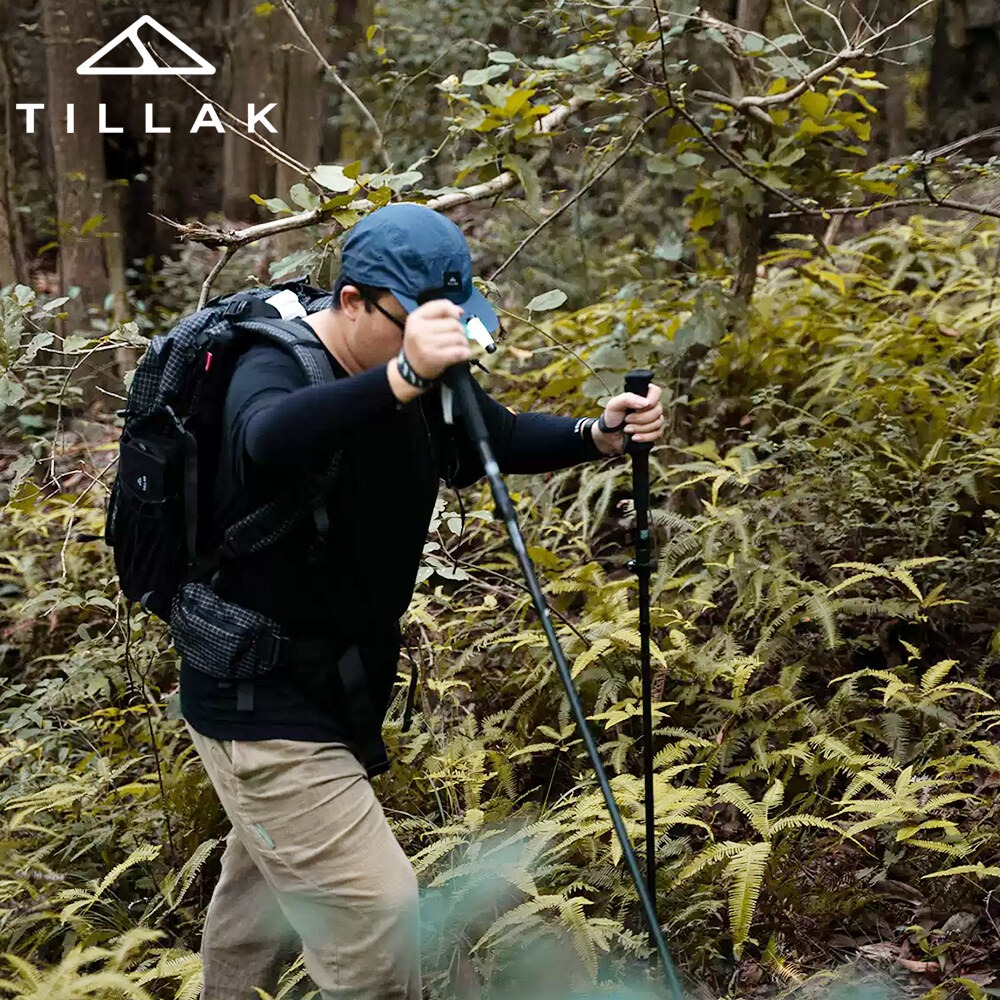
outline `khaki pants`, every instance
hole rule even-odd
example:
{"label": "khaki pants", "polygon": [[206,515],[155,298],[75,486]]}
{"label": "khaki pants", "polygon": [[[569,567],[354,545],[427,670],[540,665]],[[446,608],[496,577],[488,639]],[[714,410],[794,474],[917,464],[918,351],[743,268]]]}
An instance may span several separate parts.
{"label": "khaki pants", "polygon": [[223,858],[221,875],[209,907],[202,942],[203,1000],[257,1000],[256,986],[273,993],[282,964],[301,947],[307,971],[325,1000],[419,1000],[421,994],[417,881],[413,869],[391,831],[360,762],[343,746],[283,740],[217,742],[187,727],[232,826]]}

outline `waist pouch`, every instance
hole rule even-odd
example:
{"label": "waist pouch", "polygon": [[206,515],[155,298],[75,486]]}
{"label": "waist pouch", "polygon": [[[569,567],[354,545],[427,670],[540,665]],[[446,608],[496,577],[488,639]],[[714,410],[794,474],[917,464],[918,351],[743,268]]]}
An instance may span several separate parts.
{"label": "waist pouch", "polygon": [[187,665],[201,672],[220,679],[233,680],[248,680],[271,673],[277,665],[277,651],[280,647],[281,630],[278,624],[270,618],[222,599],[206,583],[194,582],[183,585],[174,598],[170,620],[170,631],[175,647]]}
{"label": "waist pouch", "polygon": [[[252,680],[278,673],[309,697],[316,697],[321,706],[346,725],[352,735],[351,746],[371,777],[388,769],[387,755],[381,736],[382,715],[376,710],[368,675],[357,644],[346,649],[330,640],[298,640],[284,635],[279,624],[271,618],[222,599],[207,583],[191,582],[182,587],[174,599],[169,627],[174,645],[186,666],[221,680],[242,682],[250,688],[249,699],[240,694],[239,705],[252,707]],[[335,660],[337,669],[329,669]]]}

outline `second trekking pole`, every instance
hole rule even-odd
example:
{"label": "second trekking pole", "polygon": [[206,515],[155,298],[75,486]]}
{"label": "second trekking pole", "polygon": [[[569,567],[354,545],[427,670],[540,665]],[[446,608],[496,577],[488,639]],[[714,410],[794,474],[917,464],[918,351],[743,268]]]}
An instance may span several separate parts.
{"label": "second trekking pole", "polygon": [[[653,748],[652,697],[650,641],[650,579],[653,567],[651,539],[649,524],[649,463],[650,443],[628,441],[626,449],[632,460],[633,497],[636,521],[635,540],[635,558],[628,565],[638,576],[640,651],[642,695],[642,723],[646,850],[646,886],[655,910],[657,896],[656,875],[657,870],[653,773],[654,759]],[[637,370],[626,375],[624,391],[645,397],[654,374],[650,370]]]}
{"label": "second trekking pole", "polygon": [[546,602],[524,542],[506,486],[495,458],[467,363],[450,368],[444,375],[444,382],[457,398],[466,429],[481,458],[498,513],[503,520],[547,639],[575,719],[602,793],[629,872],[637,892],[653,945],[660,959],[674,1000],[683,1000],[683,993],[660,927],[654,903],[645,884],[620,811],[589,726],[583,706],[574,684],[571,671],[554,629]]}

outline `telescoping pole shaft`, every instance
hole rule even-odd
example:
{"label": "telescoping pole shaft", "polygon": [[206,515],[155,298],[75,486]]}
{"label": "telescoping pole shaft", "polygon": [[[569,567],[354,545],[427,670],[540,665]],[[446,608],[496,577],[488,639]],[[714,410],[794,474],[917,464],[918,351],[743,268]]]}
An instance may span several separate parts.
{"label": "telescoping pole shaft", "polygon": [[[641,679],[646,857],[646,878],[648,891],[655,907],[657,862],[656,851],[654,785],[653,781],[654,771],[650,634],[650,579],[653,566],[649,520],[649,455],[651,448],[650,443],[629,441],[626,449],[632,460],[633,497],[636,517],[635,558],[630,565],[638,576]],[[653,375],[651,370],[638,370],[630,373],[625,380],[625,391],[646,397]]]}
{"label": "telescoping pole shaft", "polygon": [[506,486],[494,456],[469,369],[466,364],[453,367],[444,376],[445,384],[455,393],[469,434],[478,449],[489,482],[496,507],[504,523],[547,639],[574,716],[601,790],[630,875],[636,889],[654,946],[660,959],[674,1000],[682,1000],[683,996],[678,978],[661,929],[654,904],[643,878],[619,808],[588,724],[584,708],[573,682],[571,671],[552,624],[550,614],[531,560],[528,554]]}

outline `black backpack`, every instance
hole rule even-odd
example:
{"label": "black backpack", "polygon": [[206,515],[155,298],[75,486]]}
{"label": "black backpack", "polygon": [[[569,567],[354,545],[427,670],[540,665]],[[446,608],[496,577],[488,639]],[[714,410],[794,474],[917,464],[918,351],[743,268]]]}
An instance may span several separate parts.
{"label": "black backpack", "polygon": [[251,343],[266,340],[288,350],[298,361],[310,385],[325,383],[334,377],[321,341],[268,302],[279,293],[284,312],[313,313],[331,306],[332,295],[298,280],[217,298],[202,309],[184,318],[165,335],[155,336],[138,366],[127,395],[117,475],[108,504],[105,539],[112,548],[123,594],[169,623],[176,597],[186,584],[211,577],[221,557],[260,551],[284,536],[310,508],[317,508],[337,469],[338,455],[328,472],[304,489],[302,482],[226,530],[223,538],[213,537],[212,496],[220,450],[223,404],[237,359]]}

